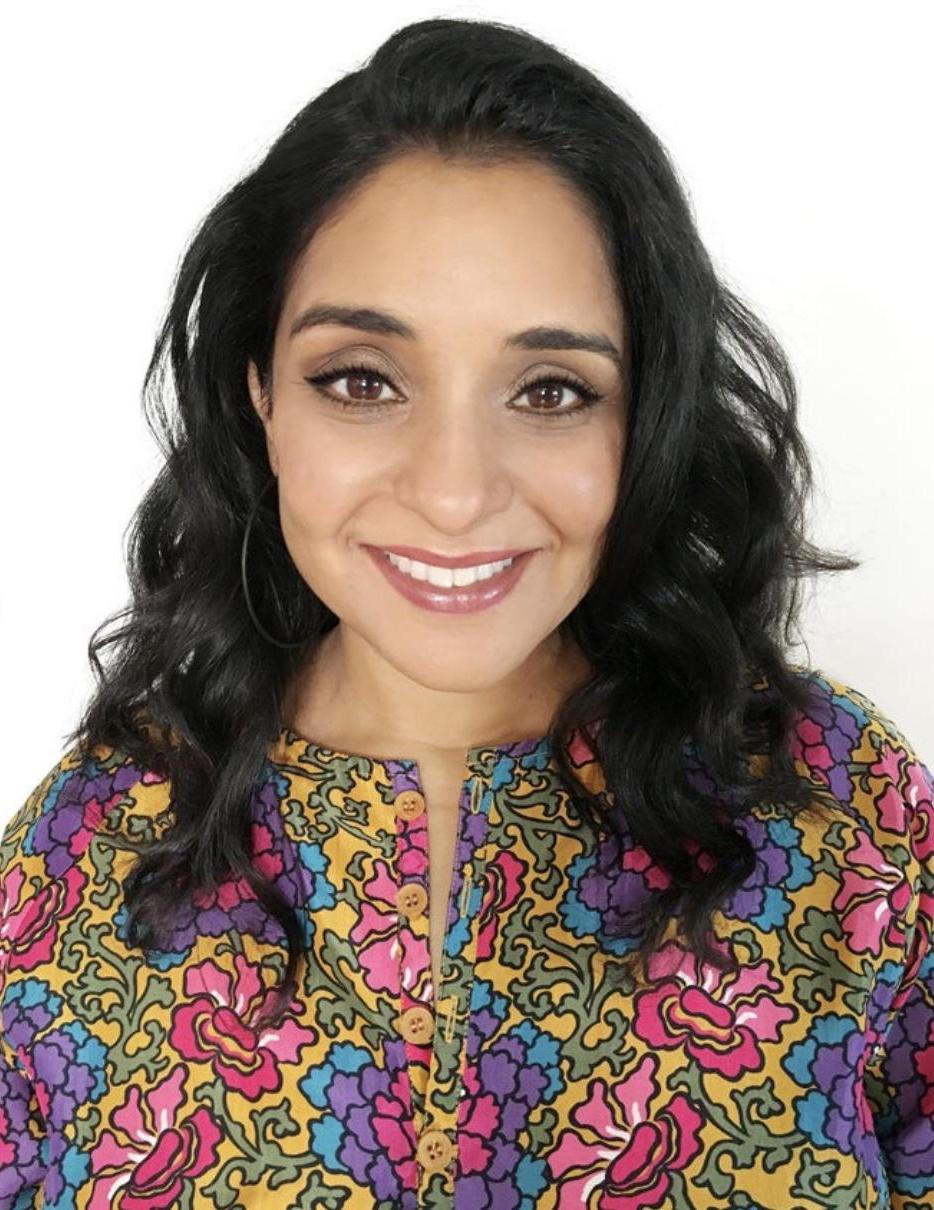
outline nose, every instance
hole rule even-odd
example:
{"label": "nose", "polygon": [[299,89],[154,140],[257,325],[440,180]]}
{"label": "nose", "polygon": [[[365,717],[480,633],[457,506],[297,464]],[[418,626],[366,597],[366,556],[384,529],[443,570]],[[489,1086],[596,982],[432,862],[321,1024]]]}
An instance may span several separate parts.
{"label": "nose", "polygon": [[508,445],[480,406],[469,406],[465,400],[462,406],[440,406],[409,432],[396,472],[395,483],[397,498],[407,508],[419,513],[439,532],[471,532],[485,516],[502,511],[508,506],[514,492],[514,475]]}

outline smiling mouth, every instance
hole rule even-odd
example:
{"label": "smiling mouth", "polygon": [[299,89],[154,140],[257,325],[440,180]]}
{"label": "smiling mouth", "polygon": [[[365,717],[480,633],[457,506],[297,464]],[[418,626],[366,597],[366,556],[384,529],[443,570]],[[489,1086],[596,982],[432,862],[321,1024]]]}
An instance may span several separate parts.
{"label": "smiling mouth", "polygon": [[364,548],[385,577],[401,595],[414,605],[427,610],[451,614],[468,613],[487,609],[507,597],[518,583],[536,549],[527,549],[490,563],[458,567],[441,567],[410,558],[369,544]]}
{"label": "smiling mouth", "polygon": [[428,583],[435,587],[445,589],[469,587],[492,579],[514,563],[516,557],[512,557],[488,563],[482,563],[461,567],[444,567],[409,558],[384,549],[380,551],[388,561],[402,573],[417,582]]}

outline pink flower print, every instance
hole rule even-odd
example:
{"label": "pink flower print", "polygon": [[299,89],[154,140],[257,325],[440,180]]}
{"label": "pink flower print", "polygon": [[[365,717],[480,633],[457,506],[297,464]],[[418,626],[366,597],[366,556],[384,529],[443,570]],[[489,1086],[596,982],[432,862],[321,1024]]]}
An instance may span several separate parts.
{"label": "pink flower print", "polygon": [[860,831],[855,844],[845,854],[846,866],[842,871],[840,888],[834,896],[832,907],[838,913],[844,934],[853,953],[881,956],[883,941],[897,949],[904,947],[905,933],[904,919],[912,896],[912,887],[901,871],[889,861],[865,831]]}
{"label": "pink flower print", "polygon": [[476,1064],[468,1064],[464,1078],[464,1090],[467,1098],[458,1123],[460,1168],[464,1174],[485,1173],[496,1156],[500,1140],[496,1137],[501,1126],[502,1109],[492,1094],[483,1092],[479,1085]]}
{"label": "pink flower print", "polygon": [[14,970],[28,971],[51,960],[59,924],[67,920],[78,904],[88,876],[78,867],[70,866],[61,877],[43,884],[37,893],[30,887],[23,863],[11,865],[0,885],[0,994],[6,981],[6,972]]}
{"label": "pink flower print", "polygon": [[558,1209],[565,1210],[590,1205],[591,1194],[599,1187],[598,1210],[645,1210],[670,1204],[671,1173],[685,1168],[701,1149],[700,1131],[703,1120],[691,1100],[681,1092],[663,1099],[653,1116],[652,1103],[661,1090],[655,1077],[658,1067],[657,1056],[646,1054],[630,1076],[612,1085],[599,1078],[591,1081],[586,1101],[572,1108],[570,1119],[576,1129],[564,1128],[547,1162],[551,1177],[558,1182]]}
{"label": "pink flower print", "polygon": [[567,746],[567,752],[571,763],[574,767],[579,768],[588,763],[594,761],[596,756],[593,746],[589,743],[583,727],[574,730]]}
{"label": "pink flower print", "polygon": [[885,829],[907,838],[907,823],[904,797],[898,790],[902,777],[902,770],[908,756],[903,748],[895,747],[886,738],[869,770],[870,775],[874,778],[879,778],[885,786],[885,792],[874,801],[879,813],[880,822]]}
{"label": "pink flower print", "polygon": [[115,1130],[105,1130],[90,1154],[91,1170],[94,1176],[88,1210],[161,1210],[179,1205],[186,1187],[209,1170],[216,1161],[221,1132],[207,1108],[202,1106],[180,1118],[179,1112],[186,1099],[182,1089],[187,1076],[184,1067],[180,1065],[144,1095],[137,1086],[130,1087],[122,1105],[114,1111],[110,1120]]}
{"label": "pink flower print", "polygon": [[184,1059],[209,1063],[218,1077],[230,1088],[255,1101],[265,1093],[277,1091],[281,1086],[280,1064],[298,1062],[301,1048],[312,1044],[318,1034],[288,1017],[275,1028],[267,1027],[258,1032],[253,1024],[263,1011],[274,991],[262,985],[256,966],[241,953],[234,958],[235,976],[208,959],[189,967],[185,973],[185,992],[194,999],[175,1009],[170,1035],[170,1042]]}
{"label": "pink flower print", "polygon": [[912,848],[919,860],[924,861],[934,855],[934,806],[932,802],[933,788],[930,779],[931,773],[918,759],[912,759],[903,748],[895,748],[886,741],[870,773],[883,778],[886,790],[875,800],[882,827],[908,841],[910,835]]}
{"label": "pink flower print", "polygon": [[655,862],[646,849],[637,844],[633,843],[625,848],[622,854],[620,866],[623,871],[630,872],[641,875],[647,890],[652,891],[667,889],[671,882],[671,876],[665,868]]}
{"label": "pink flower print", "polygon": [[908,775],[904,793],[906,803],[909,804],[910,826],[913,837],[913,851],[922,863],[934,856],[934,774],[919,760],[913,759],[908,762]]}
{"label": "pink flower print", "polygon": [[860,744],[865,721],[855,716],[852,710],[853,702],[845,695],[835,694],[828,682],[811,684],[812,694],[807,710],[799,713],[791,740],[791,754],[805,776],[827,787],[841,803],[852,803],[854,798],[854,780],[850,770],[851,755]]}
{"label": "pink flower print", "polygon": [[486,888],[482,905],[479,912],[481,923],[479,928],[476,955],[476,961],[486,960],[492,957],[494,941],[502,915],[516,902],[522,887],[523,875],[527,873],[527,865],[509,851],[503,849],[487,864],[485,878]]}
{"label": "pink flower print", "polygon": [[[375,860],[373,877],[364,884],[358,919],[350,932],[368,989],[397,995],[402,988],[411,991],[430,967],[427,933],[421,936],[415,932],[407,919],[401,918],[396,903],[399,884],[385,861]],[[407,879],[404,869],[400,869],[400,878],[404,881],[412,880],[411,875],[419,871],[414,867]],[[409,848],[408,852],[414,856],[417,850]],[[431,994],[430,984],[426,993]]]}
{"label": "pink flower print", "polygon": [[284,862],[282,853],[276,842],[276,838],[268,824],[254,820],[251,825],[251,840],[253,859],[253,863],[265,877],[274,882],[278,880],[284,869]]}
{"label": "pink flower print", "polygon": [[768,993],[781,991],[781,984],[770,974],[771,964],[767,959],[741,968],[737,973],[722,972],[709,963],[702,962],[670,940],[648,959],[649,980],[656,985],[637,995],[633,1023],[634,1033],[655,1048],[670,1049],[680,1048],[704,1069],[732,1079],[743,1073],[763,1070],[764,1060],[759,1041],[778,1041],[780,1027],[795,1018],[793,1007],[780,1004]]}
{"label": "pink flower print", "polygon": [[695,858],[697,868],[703,873],[708,873],[716,867],[716,861],[707,850],[703,849],[697,841],[692,837],[688,837],[684,846],[691,855]]}
{"label": "pink flower print", "polygon": [[794,756],[804,761],[810,770],[826,775],[835,765],[836,759],[828,744],[824,726],[818,721],[807,715],[801,715],[795,730],[792,745]]}
{"label": "pink flower print", "polygon": [[[226,879],[218,883],[215,890],[197,889],[191,896],[192,903],[198,908],[207,911],[217,909],[228,915],[240,905],[256,898],[255,891],[243,876],[235,879]],[[272,832],[267,825],[254,822],[251,826],[252,861],[260,873],[272,881],[276,881],[282,873],[283,865],[281,853],[276,849]]]}

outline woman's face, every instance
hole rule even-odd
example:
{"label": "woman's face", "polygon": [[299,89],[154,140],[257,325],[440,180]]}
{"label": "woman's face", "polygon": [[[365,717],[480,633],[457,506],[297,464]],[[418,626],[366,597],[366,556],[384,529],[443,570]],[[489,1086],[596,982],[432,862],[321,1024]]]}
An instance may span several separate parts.
{"label": "woman's face", "polygon": [[[410,153],[383,168],[315,234],[298,264],[277,326],[269,398],[262,398],[254,365],[249,366],[250,396],[264,424],[286,546],[304,580],[366,648],[421,685],[462,690],[491,686],[535,656],[584,595],[592,579],[600,542],[614,505],[623,454],[625,323],[597,232],[566,186],[546,168],[534,163],[486,166],[447,163],[428,153]],[[416,547],[441,557],[525,551],[505,577],[466,587],[466,594],[381,570],[385,547]],[[339,307],[361,312],[340,322],[312,322],[309,309]],[[573,347],[559,328],[606,344],[609,352]],[[332,382],[309,382],[335,371]]]}

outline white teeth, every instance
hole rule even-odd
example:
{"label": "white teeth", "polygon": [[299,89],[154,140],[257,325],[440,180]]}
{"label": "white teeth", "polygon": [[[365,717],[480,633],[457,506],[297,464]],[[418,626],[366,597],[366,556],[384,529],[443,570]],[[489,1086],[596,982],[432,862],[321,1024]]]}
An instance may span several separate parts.
{"label": "white teeth", "polygon": [[447,588],[468,586],[495,576],[513,562],[512,558],[493,563],[453,569],[437,567],[388,552],[384,552],[389,560],[400,570],[416,580],[428,582],[435,586]]}

